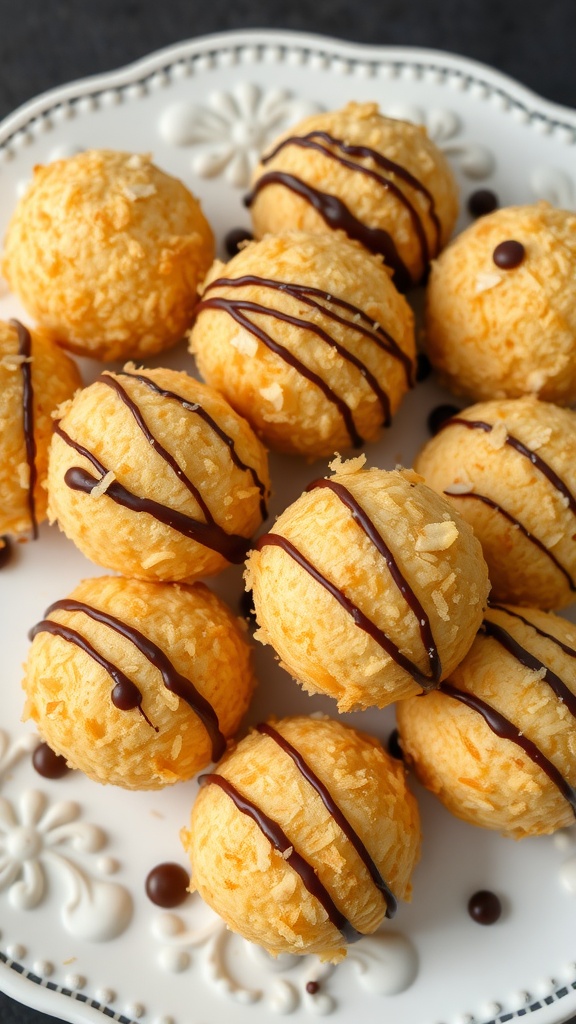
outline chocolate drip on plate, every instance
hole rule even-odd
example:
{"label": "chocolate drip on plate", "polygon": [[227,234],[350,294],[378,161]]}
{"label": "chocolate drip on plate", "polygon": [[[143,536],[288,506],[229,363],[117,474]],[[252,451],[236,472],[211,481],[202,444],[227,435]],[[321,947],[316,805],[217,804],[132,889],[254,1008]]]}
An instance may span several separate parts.
{"label": "chocolate drip on plate", "polygon": [[330,479],[321,478],[311,483],[305,490],[310,491],[317,488],[326,488],[332,491],[350,511],[353,518],[369,538],[385,561],[393,581],[417,620],[421,638],[430,666],[430,675],[428,686],[437,684],[441,676],[442,670],[439,654],[433,635],[429,617],[414,591],[408,583],[384,539],[369,516],[345,486]]}
{"label": "chocolate drip on plate", "polygon": [[319,901],[324,908],[329,920],[341,933],[347,943],[352,943],[361,938],[362,934],[355,929],[342,912],[338,910],[328,891],[319,879],[313,866],[295,850],[294,846],[279,824],[272,819],[246,797],[242,795],[230,781],[220,774],[207,774],[199,777],[199,783],[202,787],[208,784],[214,784],[220,787],[231,799],[239,811],[252,819],[275,849],[285,857],[286,862],[296,871],[309,893]]}
{"label": "chocolate drip on plate", "polygon": [[66,762],[66,758],[58,754],[45,742],[41,742],[34,750],[32,756],[32,762],[35,769],[42,777],[53,780],[59,779],[68,774],[70,770]]}
{"label": "chocolate drip on plate", "polygon": [[34,397],[31,366],[31,334],[22,323],[14,318],[8,322],[17,332],[19,345],[18,354],[24,358],[20,365],[23,385],[22,410],[26,457],[29,473],[27,493],[28,506],[31,525],[31,535],[34,540],[38,538],[38,526],[36,514],[34,493],[37,479],[36,456],[37,449],[34,433]]}
{"label": "chocolate drip on plate", "polygon": [[440,691],[453,698],[480,714],[491,730],[497,735],[518,745],[535,764],[540,767],[569,803],[576,818],[576,790],[553,764],[532,741],[527,738],[512,722],[483,700],[470,692],[458,689],[449,682],[442,682],[439,687]]}
{"label": "chocolate drip on plate", "polygon": [[515,517],[495,501],[487,496],[474,492],[454,493],[446,489],[443,493],[449,497],[467,500],[476,500],[485,504],[500,514],[505,518],[528,540],[532,543],[552,562],[565,578],[571,591],[576,591],[576,585],[573,579],[569,573],[561,564],[554,554],[547,548],[545,544],[536,537]]}
{"label": "chocolate drip on plate", "polygon": [[63,639],[74,644],[95,661],[109,674],[115,684],[111,694],[112,703],[120,710],[127,711],[137,708],[148,724],[157,730],[146,716],[141,706],[142,700],[142,695],[135,683],[131,680],[115,665],[99,652],[80,634],[72,628],[46,618],[37,624],[29,631],[29,637],[32,641],[35,636],[42,632],[46,632]]}
{"label": "chocolate drip on plate", "polygon": [[217,762],[226,749],[226,740],[220,730],[217,715],[210,703],[201,695],[191,681],[177,670],[163,650],[133,626],[107,612],[73,599],[64,599],[52,603],[45,613],[46,617],[58,610],[73,612],[78,611],[113,630],[134,645],[160,673],[165,687],[184,701],[201,720],[210,738],[212,750],[212,760]]}
{"label": "chocolate drip on plate", "polygon": [[374,623],[333,583],[329,580],[287,539],[278,534],[269,533],[261,536],[257,541],[255,546],[258,551],[267,546],[276,546],[280,548],[298,563],[317,582],[327,590],[352,617],[355,624],[366,633],[402,668],[427,692],[436,684],[424,675],[412,661],[405,656],[388,636]]}
{"label": "chocolate drip on plate", "polygon": [[[565,482],[544,459],[530,449],[521,441],[509,433],[506,438],[505,444],[529,460],[532,464],[560,493],[567,502],[571,511],[576,515],[576,498]],[[441,425],[440,429],[445,429],[453,425],[459,425],[471,429],[475,429],[490,433],[495,426],[483,421],[469,420],[463,417],[454,416]]]}
{"label": "chocolate drip on plate", "polygon": [[386,917],[392,919],[395,915],[397,908],[397,901],[388,885],[380,873],[365,845],[337,804],[327,788],[310,767],[302,755],[280,733],[267,723],[262,723],[256,726],[258,732],[271,738],[293,760],[300,772],[318,794],[324,805],[353,847],[364,864],[374,883],[383,896],[386,902]]}
{"label": "chocolate drip on plate", "polygon": [[[116,372],[116,376],[125,376],[137,380],[159,396],[178,402],[187,411],[198,416],[207,424],[222,441],[228,447],[232,461],[237,468],[250,474],[255,485],[260,493],[260,507],[262,519],[266,519],[268,515],[266,501],[267,490],[266,485],[260,478],[256,470],[241,459],[236,450],[234,441],[199,404],[193,403],[174,392],[160,387],[146,375],[124,370]],[[106,374],[98,378],[105,382],[109,379]]]}
{"label": "chocolate drip on plate", "polygon": [[[572,715],[576,718],[576,696],[568,687],[561,678],[536,657],[527,650],[519,643],[502,627],[493,621],[485,619],[482,627],[485,635],[493,638],[524,666],[534,672],[546,671],[542,679],[547,682],[560,701],[565,705]],[[522,619],[527,625],[531,625],[527,620]]]}
{"label": "chocolate drip on plate", "polygon": [[148,874],[145,881],[145,891],[149,899],[156,905],[168,909],[181,905],[188,897],[189,874],[179,863],[165,862],[155,866]]}
{"label": "chocolate drip on plate", "polygon": [[[151,499],[137,496],[114,479],[106,489],[106,496],[121,506],[138,513],[145,513],[187,537],[219,553],[231,563],[242,564],[250,546],[250,540],[235,534],[228,534],[214,522],[202,522]],[[82,468],[72,467],[65,474],[64,478],[66,485],[75,490],[90,494],[108,472],[105,466],[87,449],[74,440],[64,431],[59,422],[54,424],[54,432],[80,455],[87,459],[99,474],[98,479]]]}

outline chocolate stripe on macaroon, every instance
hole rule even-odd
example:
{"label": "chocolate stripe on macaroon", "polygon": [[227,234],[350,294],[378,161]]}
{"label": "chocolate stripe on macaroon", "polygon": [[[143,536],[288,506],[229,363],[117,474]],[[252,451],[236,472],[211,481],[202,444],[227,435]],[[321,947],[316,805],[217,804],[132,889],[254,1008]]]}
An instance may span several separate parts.
{"label": "chocolate stripe on macaroon", "polygon": [[37,520],[34,493],[37,480],[36,455],[36,443],[34,433],[34,394],[32,381],[31,360],[31,349],[32,345],[30,332],[21,322],[15,319],[11,319],[8,324],[17,331],[18,339],[18,355],[22,357],[20,365],[23,386],[22,403],[22,417],[26,457],[29,472],[27,490],[27,498],[31,527],[31,536],[35,541],[38,537],[38,524]]}
{"label": "chocolate stripe on macaroon", "polygon": [[383,896],[386,902],[386,917],[392,919],[395,915],[397,908],[397,901],[389,886],[382,876],[365,845],[332,796],[329,790],[310,767],[300,752],[281,734],[267,723],[261,723],[255,727],[258,732],[271,738],[293,761],[300,772],[318,794],[324,805],[355,850],[364,864],[374,883]]}
{"label": "chocolate stripe on macaroon", "polygon": [[227,794],[239,811],[252,819],[272,845],[299,876],[308,892],[321,903],[330,921],[340,932],[347,943],[355,942],[362,937],[362,933],[357,931],[341,911],[337,908],[328,891],[320,881],[313,866],[295,850],[294,846],[279,824],[272,819],[246,797],[242,795],[230,781],[220,774],[213,773],[200,776],[198,780],[201,787],[214,783]]}

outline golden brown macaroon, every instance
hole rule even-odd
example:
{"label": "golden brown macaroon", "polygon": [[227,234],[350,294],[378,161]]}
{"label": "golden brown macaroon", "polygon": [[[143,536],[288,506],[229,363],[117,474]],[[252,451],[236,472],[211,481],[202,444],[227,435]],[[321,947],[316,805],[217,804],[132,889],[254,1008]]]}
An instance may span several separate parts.
{"label": "golden brown macaroon", "polygon": [[314,482],[276,521],[272,532],[259,539],[247,562],[246,583],[252,590],[259,629],[255,638],[277,650],[282,664],[309,693],[322,692],[337,699],[340,712],[385,705],[438,685],[468,652],[481,621],[489,589],[487,570],[478,541],[464,519],[412,471],[362,470],[363,456],[345,463],[332,462],[333,476]]}
{"label": "golden brown macaroon", "polygon": [[574,282],[576,278],[576,214],[540,202],[534,205],[503,208],[484,216],[461,233],[433,264],[427,293],[426,348],[431,361],[448,387],[475,400],[486,400],[530,394],[564,405],[576,401],[576,305],[574,301]]}
{"label": "golden brown macaroon", "polygon": [[175,344],[190,325],[199,284],[214,258],[213,235],[196,199],[182,183],[157,168],[146,154],[131,154],[106,150],[91,150],[35,168],[31,185],[18,204],[8,228],[2,270],[28,312],[62,345],[80,354],[107,360],[147,356]]}
{"label": "golden brown macaroon", "polygon": [[500,831],[515,838],[546,834],[574,823],[576,812],[576,626],[559,617],[539,610],[496,605],[489,608],[485,622],[468,655],[439,690],[420,698],[399,703],[397,713],[402,748],[421,781],[457,816],[473,824]]}
{"label": "golden brown macaroon", "polygon": [[205,380],[224,394],[235,409],[246,417],[265,442],[277,450],[317,457],[375,438],[396,411],[412,381],[415,352],[413,317],[409,306],[394,287],[380,259],[339,233],[316,235],[294,232],[281,236],[270,236],[245,248],[225,266],[217,262],[208,275],[189,344]]}
{"label": "golden brown macaroon", "polygon": [[279,137],[262,159],[254,175],[252,192],[248,198],[256,236],[296,229],[322,234],[331,228],[342,229],[372,252],[380,253],[394,272],[394,284],[403,291],[423,278],[429,262],[449,240],[459,210],[457,187],[451,170],[443,154],[428,137],[423,126],[381,116],[376,103],[350,103],[340,111],[312,115]]}
{"label": "golden brown macaroon", "polygon": [[37,525],[46,518],[47,494],[45,489],[49,446],[52,433],[52,413],[60,403],[71,397],[82,382],[76,364],[52,342],[42,329],[31,332],[17,321],[0,322],[0,534],[24,539],[37,536]]}
{"label": "golden brown macaroon", "polygon": [[189,778],[225,752],[226,740],[234,734],[249,704],[255,683],[251,666],[250,650],[240,623],[222,601],[201,584],[160,584],[114,577],[101,577],[83,581],[66,600],[54,603],[31,633],[34,637],[27,661],[24,685],[27,697],[24,717],[32,719],[51,748],[92,779],[130,789],[158,789]]}
{"label": "golden brown macaroon", "polygon": [[431,487],[445,496],[470,524],[482,545],[492,586],[492,598],[513,603],[550,609],[562,607],[574,601],[576,586],[576,413],[530,397],[481,403],[467,408],[443,424],[438,434],[425,445],[416,459],[415,467]]}
{"label": "golden brown macaroon", "polygon": [[267,513],[268,476],[266,451],[249,426],[218,393],[182,372],[164,369],[138,370],[129,363],[121,373],[105,373],[59,412],[49,458],[49,515],[88,558],[103,566],[142,579],[179,581],[214,574],[232,563],[242,563],[249,545],[249,539]]}
{"label": "golden brown macaroon", "polygon": [[219,765],[216,774],[205,776],[192,813],[191,828],[182,830],[182,840],[192,862],[192,885],[233,930],[272,953],[316,954],[324,961],[338,962],[346,953],[346,943],[376,930],[386,914],[393,917],[397,900],[411,898],[410,875],[419,855],[420,831],[417,805],[406,785],[403,766],[388,755],[374,738],[326,718],[308,718],[302,716],[259,725]]}

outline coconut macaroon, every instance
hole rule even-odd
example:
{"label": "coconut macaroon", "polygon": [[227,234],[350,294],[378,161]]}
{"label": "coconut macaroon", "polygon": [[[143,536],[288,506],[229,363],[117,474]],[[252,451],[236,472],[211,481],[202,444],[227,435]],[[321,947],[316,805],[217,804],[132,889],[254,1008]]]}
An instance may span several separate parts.
{"label": "coconut macaroon", "polygon": [[108,360],[150,355],[176,343],[190,325],[199,283],[214,258],[213,234],[196,200],[183,183],[158,169],[147,155],[91,149],[72,157],[35,168],[31,185],[18,204],[7,231],[2,271],[30,315],[64,346],[80,354]]}
{"label": "coconut macaroon", "polygon": [[487,570],[479,544],[465,520],[412,471],[363,470],[363,456],[345,463],[334,460],[332,477],[315,481],[277,520],[272,531],[259,539],[247,562],[246,585],[251,588],[259,627],[255,638],[277,650],[282,664],[309,693],[321,692],[336,698],[340,712],[382,706],[438,685],[467,653],[481,622],[489,588]]}
{"label": "coconut macaroon", "polygon": [[413,314],[403,297],[397,292],[382,261],[340,233],[317,235],[295,232],[266,238],[245,248],[226,265],[216,262],[207,278],[189,341],[204,379],[224,394],[236,410],[246,417],[265,442],[277,450],[317,457],[376,438],[383,424],[388,424],[412,382],[415,353]]}
{"label": "coconut macaroon", "polygon": [[575,600],[576,591],[576,413],[530,397],[519,399],[499,400],[473,405],[445,422],[437,435],[426,444],[416,459],[415,467],[431,487],[445,496],[470,524],[481,544],[488,566],[493,598],[514,603],[547,609],[563,607]]}
{"label": "coconut macaroon", "polygon": [[37,536],[37,525],[46,518],[47,495],[45,487],[48,461],[48,450],[52,433],[51,414],[60,403],[71,397],[82,382],[76,364],[52,342],[42,329],[31,332],[18,321],[7,322],[0,321],[0,490],[0,534],[24,539]]}
{"label": "coconut macaroon", "polygon": [[532,394],[563,405],[576,401],[576,306],[574,302],[574,283],[576,276],[576,215],[541,202],[530,206],[502,208],[480,218],[460,234],[433,265],[427,292],[426,332],[428,357],[451,390],[477,400]]}
{"label": "coconut macaroon", "polygon": [[265,449],[247,424],[218,393],[183,373],[165,369],[139,370],[129,363],[121,373],[105,373],[60,410],[51,447],[48,473],[49,515],[88,558],[100,565],[140,579],[179,581],[214,574],[232,563],[242,563],[249,545],[249,539],[265,517],[269,483]]}
{"label": "coconut macaroon", "polygon": [[451,170],[443,154],[428,137],[423,126],[381,116],[376,103],[350,103],[340,111],[312,115],[279,137],[262,159],[255,172],[252,192],[248,198],[256,236],[260,237],[269,232],[278,233],[296,228],[317,233],[336,228],[356,239],[372,252],[380,253],[394,272],[394,283],[402,291],[423,279],[430,261],[448,241],[456,220],[458,209],[457,187]]}
{"label": "coconut macaroon", "polygon": [[298,717],[259,725],[219,765],[216,773],[202,777],[189,829],[182,830],[182,839],[192,861],[192,887],[224,918],[230,928],[272,953],[316,954],[324,961],[338,962],[346,954],[346,944],[375,931],[385,916],[393,917],[398,899],[410,899],[410,875],[419,855],[420,830],[417,806],[405,783],[403,766],[388,755],[375,739],[329,719]]}
{"label": "coconut macaroon", "polygon": [[157,789],[189,778],[225,752],[227,739],[235,733],[250,701],[254,685],[249,646],[240,623],[222,601],[201,584],[162,584],[112,577],[101,577],[83,581],[68,597],[49,606],[44,619],[32,629],[33,642],[28,656],[24,686],[27,696],[24,717],[32,719],[51,748],[92,779],[130,789]]}
{"label": "coconut macaroon", "polygon": [[574,823],[576,812],[576,626],[556,616],[539,610],[495,605],[488,610],[484,625],[466,658],[439,689],[422,699],[412,699],[398,704],[397,713],[402,748],[421,781],[457,816],[476,825],[500,831],[515,838],[545,834]]}

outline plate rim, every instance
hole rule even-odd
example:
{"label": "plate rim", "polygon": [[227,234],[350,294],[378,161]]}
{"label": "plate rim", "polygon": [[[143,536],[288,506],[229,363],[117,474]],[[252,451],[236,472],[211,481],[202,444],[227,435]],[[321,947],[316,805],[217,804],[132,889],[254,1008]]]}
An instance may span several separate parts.
{"label": "plate rim", "polygon": [[159,71],[166,71],[179,62],[232,48],[269,47],[294,48],[322,54],[322,50],[328,51],[324,56],[360,64],[379,64],[392,63],[399,66],[424,67],[453,72],[462,77],[464,90],[473,84],[487,87],[507,101],[525,110],[530,118],[543,119],[549,128],[565,129],[573,133],[572,143],[576,143],[576,109],[548,100],[510,76],[477,60],[439,49],[358,43],[320,34],[289,30],[243,29],[210,34],[170,44],[132,62],[104,72],[82,77],[47,90],[25,102],[0,122],[0,151],[9,149],[9,142],[20,132],[67,101],[94,98],[104,91],[144,83]]}
{"label": "plate rim", "polygon": [[[156,74],[168,71],[178,63],[205,56],[215,56],[228,50],[279,48],[288,51],[292,49],[325,57],[330,61],[377,66],[389,63],[398,68],[406,67],[452,73],[460,77],[462,92],[478,84],[501,96],[508,103],[525,111],[529,120],[545,122],[547,131],[554,129],[566,130],[572,136],[564,141],[576,145],[576,109],[547,99],[509,75],[473,58],[435,48],[371,44],[350,41],[337,37],[286,29],[253,28],[212,33],[179,41],[153,51],[129,63],[104,72],[81,77],[46,90],[26,101],[0,121],[0,158],[12,156],[11,144],[21,132],[23,142],[27,129],[66,103],[99,97],[103,92],[147,83]],[[39,1012],[55,1014],[70,1024],[100,1024],[104,1016],[124,1024],[137,1024],[132,1018],[87,998],[82,994],[37,978],[24,966],[2,954],[0,961],[1,990],[11,998]],[[532,1011],[529,1007],[495,1017],[495,1024],[538,1013],[538,1024],[560,1024],[575,1017],[576,1001],[567,1018],[563,1013],[558,1017],[551,1011],[562,999],[557,992],[572,988],[576,997],[576,981],[555,990],[550,1005],[543,998],[540,1009]]]}

